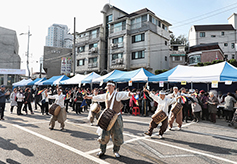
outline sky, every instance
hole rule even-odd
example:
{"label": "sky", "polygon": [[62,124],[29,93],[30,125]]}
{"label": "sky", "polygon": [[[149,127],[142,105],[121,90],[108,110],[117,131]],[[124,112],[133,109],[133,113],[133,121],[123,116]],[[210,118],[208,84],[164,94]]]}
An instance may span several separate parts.
{"label": "sky", "polygon": [[74,17],[76,17],[76,32],[83,32],[88,28],[102,23],[102,13],[100,12],[105,4],[109,3],[114,6],[128,13],[131,13],[144,8],[147,8],[156,14],[160,18],[166,20],[173,25],[169,28],[175,36],[184,35],[188,37],[189,28],[193,25],[220,24],[228,24],[228,17],[237,12],[237,0],[158,0],[66,0],[42,0],[38,1],[28,0],[2,0],[0,12],[0,26],[9,29],[15,30],[17,34],[19,45],[19,54],[22,60],[21,69],[26,69],[26,56],[25,56],[27,49],[27,35],[18,35],[21,33],[27,33],[29,28],[32,35],[30,38],[30,46],[29,50],[30,58],[30,68],[33,68],[33,72],[39,71],[40,63],[39,65],[39,60],[43,53],[48,27],[55,23],[60,24],[64,24],[68,26],[72,34],[73,32],[73,25]]}

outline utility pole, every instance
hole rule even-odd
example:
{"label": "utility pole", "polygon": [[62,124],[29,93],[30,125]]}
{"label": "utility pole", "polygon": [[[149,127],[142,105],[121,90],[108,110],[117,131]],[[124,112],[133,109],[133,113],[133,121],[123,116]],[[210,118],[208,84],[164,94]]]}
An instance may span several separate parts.
{"label": "utility pole", "polygon": [[27,65],[28,75],[28,79],[30,79],[30,75],[29,62],[29,46],[30,36],[33,34],[30,34],[30,29],[28,26],[28,33],[22,33],[19,35],[28,35],[28,39],[27,48],[27,63],[26,61]]}
{"label": "utility pole", "polygon": [[76,62],[76,51],[75,46],[76,48],[75,44],[76,36],[76,17],[74,17],[74,36],[73,43],[74,41],[73,46],[73,75],[75,76]]}

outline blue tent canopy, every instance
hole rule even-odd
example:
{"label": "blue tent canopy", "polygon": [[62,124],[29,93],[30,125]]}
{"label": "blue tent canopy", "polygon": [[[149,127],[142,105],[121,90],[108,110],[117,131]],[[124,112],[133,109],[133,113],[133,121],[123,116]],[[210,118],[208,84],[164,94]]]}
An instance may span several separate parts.
{"label": "blue tent canopy", "polygon": [[62,76],[54,76],[47,80],[46,80],[39,84],[40,85],[51,85],[56,84],[54,85],[59,84],[59,82],[70,78],[64,75],[60,75]]}
{"label": "blue tent canopy", "polygon": [[124,75],[124,71],[116,70],[115,70],[111,75],[102,81],[107,82],[111,80],[114,81],[117,79],[118,79],[122,76]]}
{"label": "blue tent canopy", "polygon": [[37,78],[33,81],[27,84],[28,85],[32,86],[33,85],[37,82],[41,82],[47,80],[45,77],[43,78]]}
{"label": "blue tent canopy", "polygon": [[100,75],[94,72],[92,72],[92,73],[81,81],[81,83],[91,83],[93,79],[95,79],[101,77]]}

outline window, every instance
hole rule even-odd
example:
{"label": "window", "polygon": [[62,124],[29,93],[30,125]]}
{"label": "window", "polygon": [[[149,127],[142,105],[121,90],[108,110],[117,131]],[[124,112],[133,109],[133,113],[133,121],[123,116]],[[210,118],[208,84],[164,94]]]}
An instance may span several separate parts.
{"label": "window", "polygon": [[77,60],[77,66],[81,66],[85,65],[85,59],[79,59],[81,60]]}
{"label": "window", "polygon": [[221,32],[221,35],[224,36],[225,34],[225,32]]}
{"label": "window", "polygon": [[141,42],[139,41],[144,41],[145,39],[145,34],[144,33],[142,34],[132,36],[132,43]]}
{"label": "window", "polygon": [[190,56],[189,59],[189,64],[196,64],[201,62],[201,56],[199,55],[192,55],[194,56]]}
{"label": "window", "polygon": [[142,19],[141,17],[137,17],[137,18],[131,20],[131,29],[136,29],[141,27],[141,23]]}
{"label": "window", "polygon": [[165,29],[165,25],[163,24],[162,23],[162,28]]}
{"label": "window", "polygon": [[167,41],[165,41],[165,45],[167,45]]}
{"label": "window", "polygon": [[232,49],[236,48],[235,47],[235,43],[232,43],[231,46]]}
{"label": "window", "polygon": [[93,58],[89,58],[89,63],[96,63],[97,61],[97,57]]}
{"label": "window", "polygon": [[142,22],[147,22],[147,15],[143,15],[142,18]]}
{"label": "window", "polygon": [[98,45],[98,43],[93,43],[95,44],[90,44],[89,47],[90,50],[92,47],[97,47]]}
{"label": "window", "polygon": [[132,52],[132,60],[136,59],[140,59],[145,58],[145,51],[143,50],[144,51]]}
{"label": "window", "polygon": [[175,56],[174,59],[174,61],[180,61],[180,56]]}
{"label": "window", "polygon": [[165,61],[167,61],[167,56],[165,56]]}
{"label": "window", "polygon": [[85,52],[85,46],[81,46],[83,47],[79,47],[78,50],[79,54],[81,52]]}
{"label": "window", "polygon": [[205,37],[205,32],[200,32],[200,37]]}
{"label": "window", "polygon": [[117,44],[118,43],[122,43],[123,41],[123,37],[118,37],[120,38],[116,38],[112,40],[112,43]]}
{"label": "window", "polygon": [[97,38],[97,30],[93,30],[92,32],[91,30],[91,38],[94,39],[92,38]]}
{"label": "window", "polygon": [[232,59],[235,59],[235,55],[233,53],[232,55]]}
{"label": "window", "polygon": [[112,15],[108,15],[110,16],[107,16],[107,23],[111,22],[112,20]]}
{"label": "window", "polygon": [[228,43],[224,43],[225,48],[227,45],[228,47]]}
{"label": "window", "polygon": [[115,46],[117,47],[111,47],[114,48],[118,48],[123,47],[123,37],[118,37],[120,38],[116,38],[112,40],[112,43],[117,45]]}
{"label": "window", "polygon": [[228,60],[228,55],[224,55],[226,60]]}
{"label": "window", "polygon": [[126,29],[126,21],[121,22],[117,23],[116,22],[113,26],[114,28],[113,32],[118,32]]}
{"label": "window", "polygon": [[119,53],[115,54],[112,54],[112,60],[121,59],[123,58],[123,53]]}
{"label": "window", "polygon": [[211,35],[211,37],[216,37],[216,35]]}

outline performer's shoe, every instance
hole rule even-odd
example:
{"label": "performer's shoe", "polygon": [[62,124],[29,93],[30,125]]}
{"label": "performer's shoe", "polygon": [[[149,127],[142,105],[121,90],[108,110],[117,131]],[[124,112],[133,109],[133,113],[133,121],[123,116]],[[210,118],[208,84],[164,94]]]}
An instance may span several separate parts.
{"label": "performer's shoe", "polygon": [[50,131],[51,130],[55,129],[53,127],[49,127]]}
{"label": "performer's shoe", "polygon": [[181,129],[179,126],[177,130],[180,131]]}
{"label": "performer's shoe", "polygon": [[120,157],[120,154],[117,152],[115,152],[114,155],[117,159],[118,158]]}
{"label": "performer's shoe", "polygon": [[173,128],[169,127],[169,130],[172,131],[172,129]]}
{"label": "performer's shoe", "polygon": [[60,131],[65,131],[65,129],[63,128],[61,128]]}
{"label": "performer's shoe", "polygon": [[163,139],[163,136],[161,135],[158,136],[160,137],[158,138]]}
{"label": "performer's shoe", "polygon": [[89,124],[92,126],[93,126],[93,123]]}
{"label": "performer's shoe", "polygon": [[105,155],[104,154],[101,150],[100,152],[97,153],[97,156],[100,158]]}
{"label": "performer's shoe", "polygon": [[144,132],[145,135],[149,136],[153,135],[152,134],[148,132]]}

